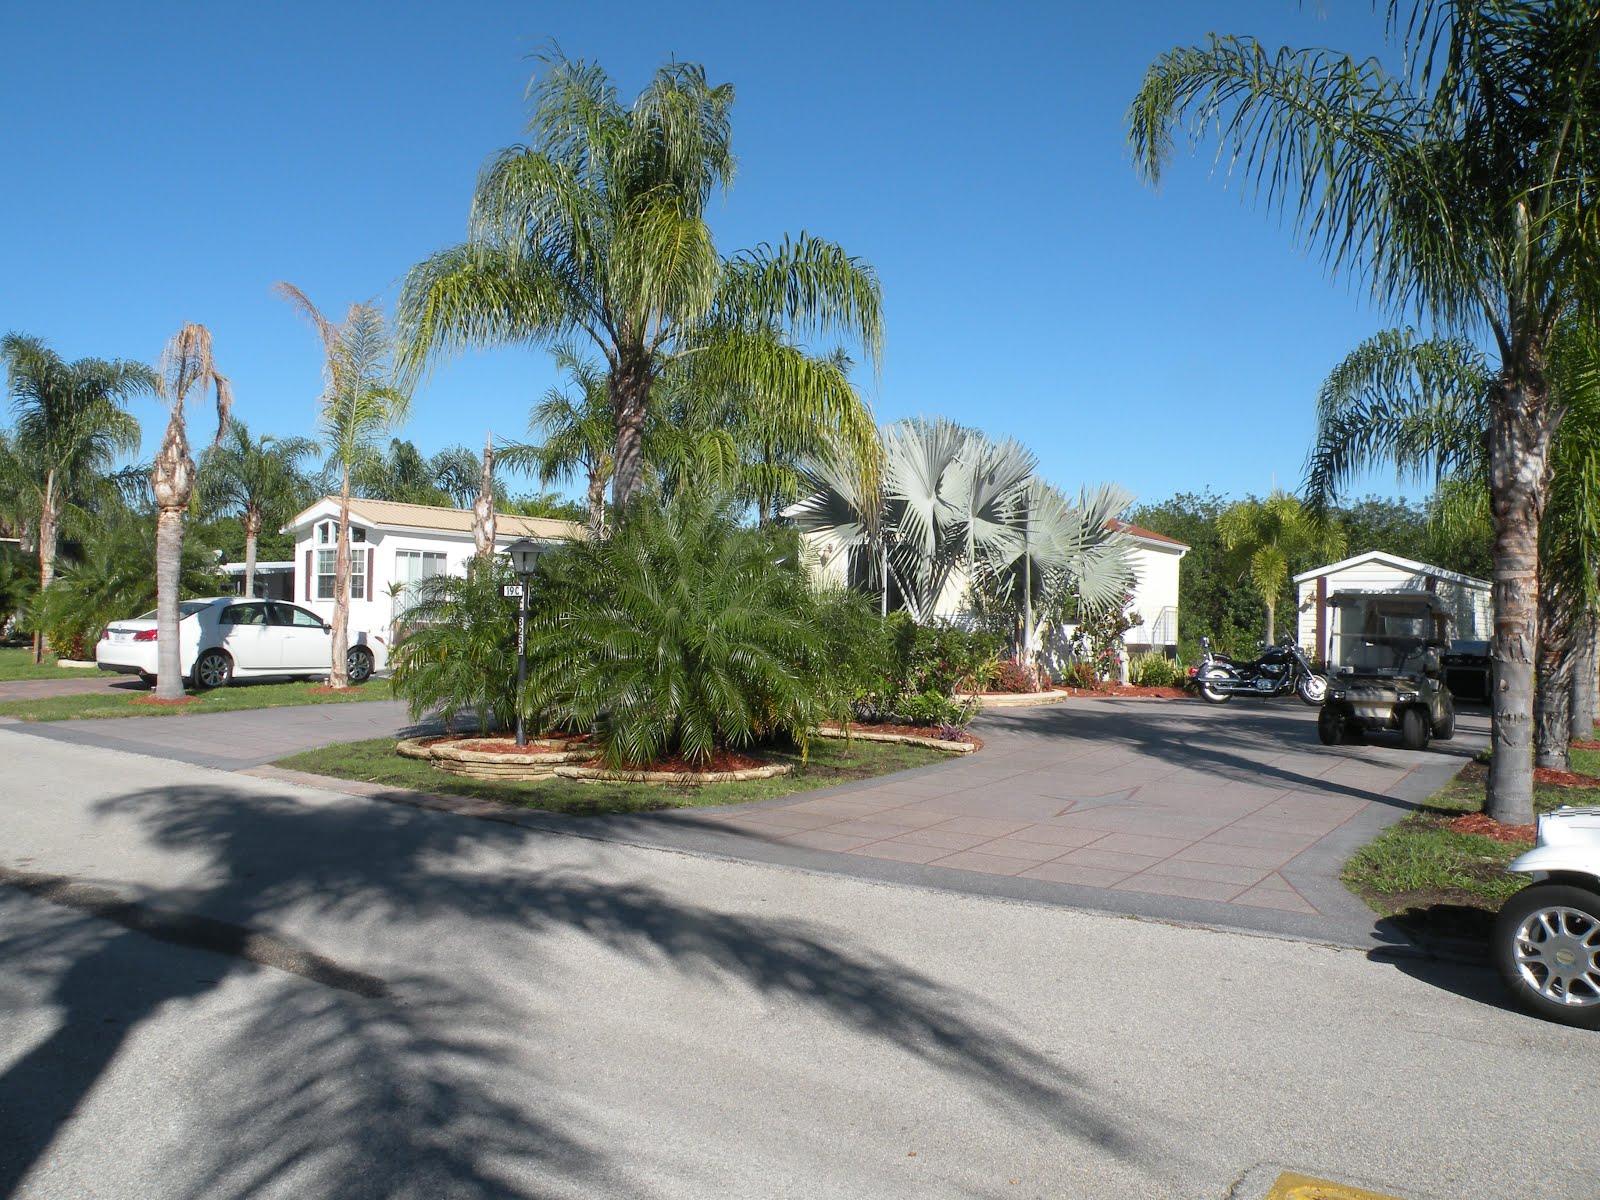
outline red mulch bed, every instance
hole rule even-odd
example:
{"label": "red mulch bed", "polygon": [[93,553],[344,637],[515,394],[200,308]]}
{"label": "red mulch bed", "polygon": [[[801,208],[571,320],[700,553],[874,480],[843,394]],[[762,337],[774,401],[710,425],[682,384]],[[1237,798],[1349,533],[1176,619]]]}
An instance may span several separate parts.
{"label": "red mulch bed", "polygon": [[1600,788],[1600,777],[1572,772],[1546,768],[1535,768],[1534,775],[1536,783],[1567,787]]}
{"label": "red mulch bed", "polygon": [[173,699],[164,699],[153,696],[135,697],[129,701],[131,704],[158,707],[178,707],[202,702],[202,697],[190,696]]}
{"label": "red mulch bed", "polygon": [[1482,835],[1498,841],[1509,843],[1533,843],[1536,837],[1536,825],[1507,825],[1496,821],[1481,812],[1456,817],[1448,823],[1448,827],[1455,832]]}
{"label": "red mulch bed", "polygon": [[1074,697],[1091,698],[1183,699],[1189,695],[1184,689],[1175,687],[1152,687],[1116,684],[1103,684],[1096,688],[1090,689],[1067,688],[1057,690]]}
{"label": "red mulch bed", "polygon": [[1575,739],[1570,742],[1570,746],[1575,749],[1592,751],[1596,750],[1600,750],[1600,740]]}
{"label": "red mulch bed", "polygon": [[[719,749],[713,751],[709,762],[693,763],[678,755],[664,756],[642,766],[625,766],[623,770],[679,773],[680,774],[739,771],[770,766],[771,763],[738,752]],[[607,766],[601,759],[595,758],[583,764],[590,767],[603,768]]]}

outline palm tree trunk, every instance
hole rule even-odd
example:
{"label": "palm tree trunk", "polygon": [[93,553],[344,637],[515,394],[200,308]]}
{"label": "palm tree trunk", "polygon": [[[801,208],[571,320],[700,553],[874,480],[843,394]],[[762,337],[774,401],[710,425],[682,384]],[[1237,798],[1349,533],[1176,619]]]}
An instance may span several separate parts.
{"label": "palm tree trunk", "polygon": [[1574,657],[1571,699],[1569,713],[1569,736],[1574,739],[1593,739],[1596,714],[1596,694],[1597,672],[1600,668],[1600,656],[1597,652],[1597,637],[1600,633],[1600,624],[1593,609],[1586,609],[1581,619],[1578,651]]}
{"label": "palm tree trunk", "polygon": [[1538,571],[1538,531],[1547,489],[1549,448],[1553,430],[1544,389],[1503,376],[1492,389],[1489,439],[1491,509],[1494,529],[1493,580],[1494,636],[1490,645],[1495,669],[1491,760],[1487,784],[1486,812],[1495,820],[1509,824],[1530,824],[1533,820],[1532,730],[1534,657],[1537,645]]}
{"label": "palm tree trunk", "polygon": [[619,520],[625,520],[625,512],[642,486],[644,469],[643,436],[650,381],[649,358],[641,351],[622,360],[610,375],[610,395],[616,434],[616,456],[613,483],[613,499]]}
{"label": "palm tree trunk", "polygon": [[329,686],[335,688],[345,688],[349,686],[347,669],[350,577],[349,513],[350,485],[348,467],[342,474],[335,564],[335,594]]}
{"label": "palm tree trunk", "polygon": [[243,517],[243,523],[245,535],[245,569],[243,594],[248,597],[254,596],[254,584],[256,569],[259,533],[262,525],[262,512],[257,506],[246,507]]}
{"label": "palm tree trunk", "polygon": [[[59,529],[59,512],[55,470],[51,470],[47,475],[39,522],[38,550],[40,569],[40,589],[41,595],[54,579]],[[33,660],[35,664],[41,663],[48,646],[43,630],[36,630],[33,639]]]}
{"label": "palm tree trunk", "polygon": [[1266,622],[1265,639],[1268,647],[1274,646],[1275,624],[1275,606],[1273,601],[1269,599],[1266,603]]}
{"label": "palm tree trunk", "polygon": [[181,700],[185,695],[179,627],[179,602],[180,572],[184,527],[184,509],[163,507],[157,515],[156,546],[157,624],[157,674],[156,699]]}
{"label": "palm tree trunk", "polygon": [[604,480],[600,470],[596,467],[588,472],[587,498],[588,516],[587,526],[590,539],[596,542],[605,536]]}
{"label": "palm tree trunk", "polygon": [[1540,635],[1535,685],[1536,689],[1534,711],[1535,743],[1534,766],[1563,771],[1569,770],[1570,707],[1574,672],[1573,653],[1576,649],[1573,624],[1562,619],[1554,597],[1543,596],[1539,615]]}

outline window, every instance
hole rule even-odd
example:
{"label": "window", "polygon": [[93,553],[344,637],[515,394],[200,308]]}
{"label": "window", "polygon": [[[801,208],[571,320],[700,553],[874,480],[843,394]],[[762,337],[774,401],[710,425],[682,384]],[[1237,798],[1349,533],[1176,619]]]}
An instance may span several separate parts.
{"label": "window", "polygon": [[320,600],[331,600],[335,598],[336,551],[332,549],[316,550],[316,598]]}
{"label": "window", "polygon": [[239,604],[225,608],[221,616],[220,624],[227,626],[262,626],[266,624],[265,606],[261,604]]}
{"label": "window", "polygon": [[395,558],[395,580],[404,585],[396,606],[397,613],[414,604],[419,597],[421,580],[445,573],[446,569],[446,555],[441,552],[429,552],[413,550],[397,550]]}
{"label": "window", "polygon": [[270,605],[271,624],[275,626],[287,626],[299,628],[314,628],[322,631],[325,622],[313,614],[292,606],[282,603]]}

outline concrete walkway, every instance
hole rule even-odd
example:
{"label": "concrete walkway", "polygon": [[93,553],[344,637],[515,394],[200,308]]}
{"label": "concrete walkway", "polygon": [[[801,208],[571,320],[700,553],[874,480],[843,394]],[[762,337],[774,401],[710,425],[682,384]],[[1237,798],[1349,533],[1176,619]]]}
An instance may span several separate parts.
{"label": "concrete walkway", "polygon": [[[1418,755],[1389,742],[1326,749],[1316,741],[1314,711],[1289,701],[1207,706],[1196,701],[1074,700],[1050,706],[985,713],[974,726],[987,745],[978,755],[864,782],[755,804],[590,819],[499,808],[496,819],[527,827],[929,887],[1281,934],[1365,947],[1398,941],[1338,880],[1339,867],[1353,851],[1444,784],[1487,736],[1487,714],[1465,714],[1457,738]],[[264,764],[317,745],[398,734],[410,727],[403,704],[374,702],[165,718],[133,718],[8,726],[37,736],[303,782],[330,789],[482,815],[484,805],[282,772]]]}

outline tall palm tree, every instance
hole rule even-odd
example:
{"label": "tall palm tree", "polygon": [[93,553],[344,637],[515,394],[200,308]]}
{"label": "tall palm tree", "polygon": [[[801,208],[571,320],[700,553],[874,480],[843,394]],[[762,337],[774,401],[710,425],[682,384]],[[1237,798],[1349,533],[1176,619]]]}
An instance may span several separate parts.
{"label": "tall palm tree", "polygon": [[185,405],[191,394],[214,393],[219,425],[213,446],[219,444],[227,429],[232,403],[230,382],[216,369],[209,330],[203,325],[187,323],[168,342],[161,359],[161,393],[172,413],[150,473],[150,483],[158,511],[155,553],[157,608],[157,699],[181,699],[185,693],[179,637],[179,607],[185,518],[194,492],[196,469],[187,438]]}
{"label": "tall palm tree", "polygon": [[1216,131],[1219,147],[1271,209],[1291,212],[1296,235],[1320,249],[1332,272],[1356,272],[1383,304],[1421,312],[1440,330],[1490,334],[1498,355],[1489,397],[1489,479],[1495,528],[1493,653],[1498,681],[1488,808],[1494,818],[1519,824],[1533,819],[1530,745],[1539,517],[1545,503],[1551,439],[1562,416],[1549,393],[1547,347],[1559,318],[1600,289],[1600,218],[1595,203],[1600,171],[1600,9],[1585,0],[1414,0],[1408,20],[1397,0],[1389,0],[1389,28],[1398,34],[1408,71],[1395,77],[1377,63],[1321,50],[1269,50],[1250,39],[1213,36],[1205,46],[1170,50],[1150,67],[1128,114],[1136,166],[1154,183],[1172,152],[1174,127],[1187,117],[1193,141]]}
{"label": "tall palm tree", "polygon": [[[1391,464],[1403,475],[1437,482],[1435,516],[1443,524],[1481,525],[1490,506],[1488,425],[1494,374],[1481,351],[1461,338],[1422,338],[1407,329],[1380,333],[1358,347],[1330,374],[1319,397],[1317,441],[1307,463],[1307,499],[1315,508],[1332,504],[1340,488],[1376,465]],[[1581,698],[1593,696],[1593,670],[1577,665],[1589,658],[1590,614],[1600,600],[1600,339],[1593,327],[1568,320],[1558,327],[1548,352],[1551,394],[1566,412],[1551,448],[1552,478],[1539,532],[1538,668],[1534,704],[1534,758],[1537,766],[1567,769],[1571,709],[1585,710]]]}
{"label": "tall palm tree", "polygon": [[[8,489],[26,515],[37,550],[40,588],[47,587],[53,578],[64,512],[95,478],[109,474],[118,456],[136,452],[139,442],[139,422],[122,407],[132,396],[154,393],[159,385],[155,372],[144,363],[86,358],[67,363],[40,339],[11,332],[0,340],[0,357],[7,366],[8,388],[16,423],[12,448],[16,469]],[[35,661],[43,655],[43,638],[35,635]]]}
{"label": "tall palm tree", "polygon": [[201,454],[198,487],[202,506],[211,513],[229,513],[238,515],[245,535],[244,595],[253,595],[258,538],[266,520],[282,521],[303,506],[311,488],[300,464],[318,451],[315,443],[308,438],[266,435],[254,440],[244,422],[232,421],[223,442]]}
{"label": "tall palm tree", "polygon": [[1263,500],[1251,499],[1228,506],[1218,517],[1218,529],[1230,569],[1255,586],[1262,596],[1266,612],[1266,639],[1269,645],[1275,641],[1275,608],[1289,577],[1291,565],[1314,557],[1337,558],[1342,555],[1346,541],[1341,526],[1320,519],[1314,511],[1308,511],[1298,499],[1278,490]]}
{"label": "tall palm tree", "polygon": [[584,359],[572,345],[559,345],[554,351],[557,367],[568,379],[567,387],[551,387],[529,413],[528,433],[542,440],[503,447],[498,455],[505,466],[532,471],[542,486],[583,477],[590,539],[605,535],[605,486],[613,469],[615,433],[606,375],[592,360]]}
{"label": "tall palm tree", "polygon": [[630,106],[598,65],[547,55],[544,75],[532,89],[531,144],[503,150],[484,167],[475,190],[467,243],[434,254],[407,273],[398,305],[403,365],[412,377],[437,355],[469,346],[560,343],[577,337],[591,340],[604,357],[615,444],[614,504],[624,511],[644,483],[644,437],[651,393],[659,377],[693,361],[702,383],[768,395],[788,410],[830,428],[841,442],[867,457],[873,452],[874,423],[852,388],[841,387],[837,372],[816,370],[796,348],[767,336],[773,325],[796,334],[837,334],[858,341],[875,361],[881,342],[880,293],[873,269],[832,243],[806,234],[723,259],[703,215],[712,193],[730,184],[735,164],[730,145],[731,86],[709,86],[702,66],[680,63],[664,65]]}
{"label": "tall palm tree", "polygon": [[320,403],[319,428],[328,462],[340,472],[340,500],[335,561],[333,638],[329,682],[335,688],[348,687],[350,570],[349,515],[352,471],[374,460],[380,439],[405,417],[409,406],[409,392],[395,381],[391,361],[392,346],[381,310],[369,303],[352,304],[342,324],[333,324],[296,286],[280,281],[275,290],[309,320],[320,337],[324,351],[324,390]]}

